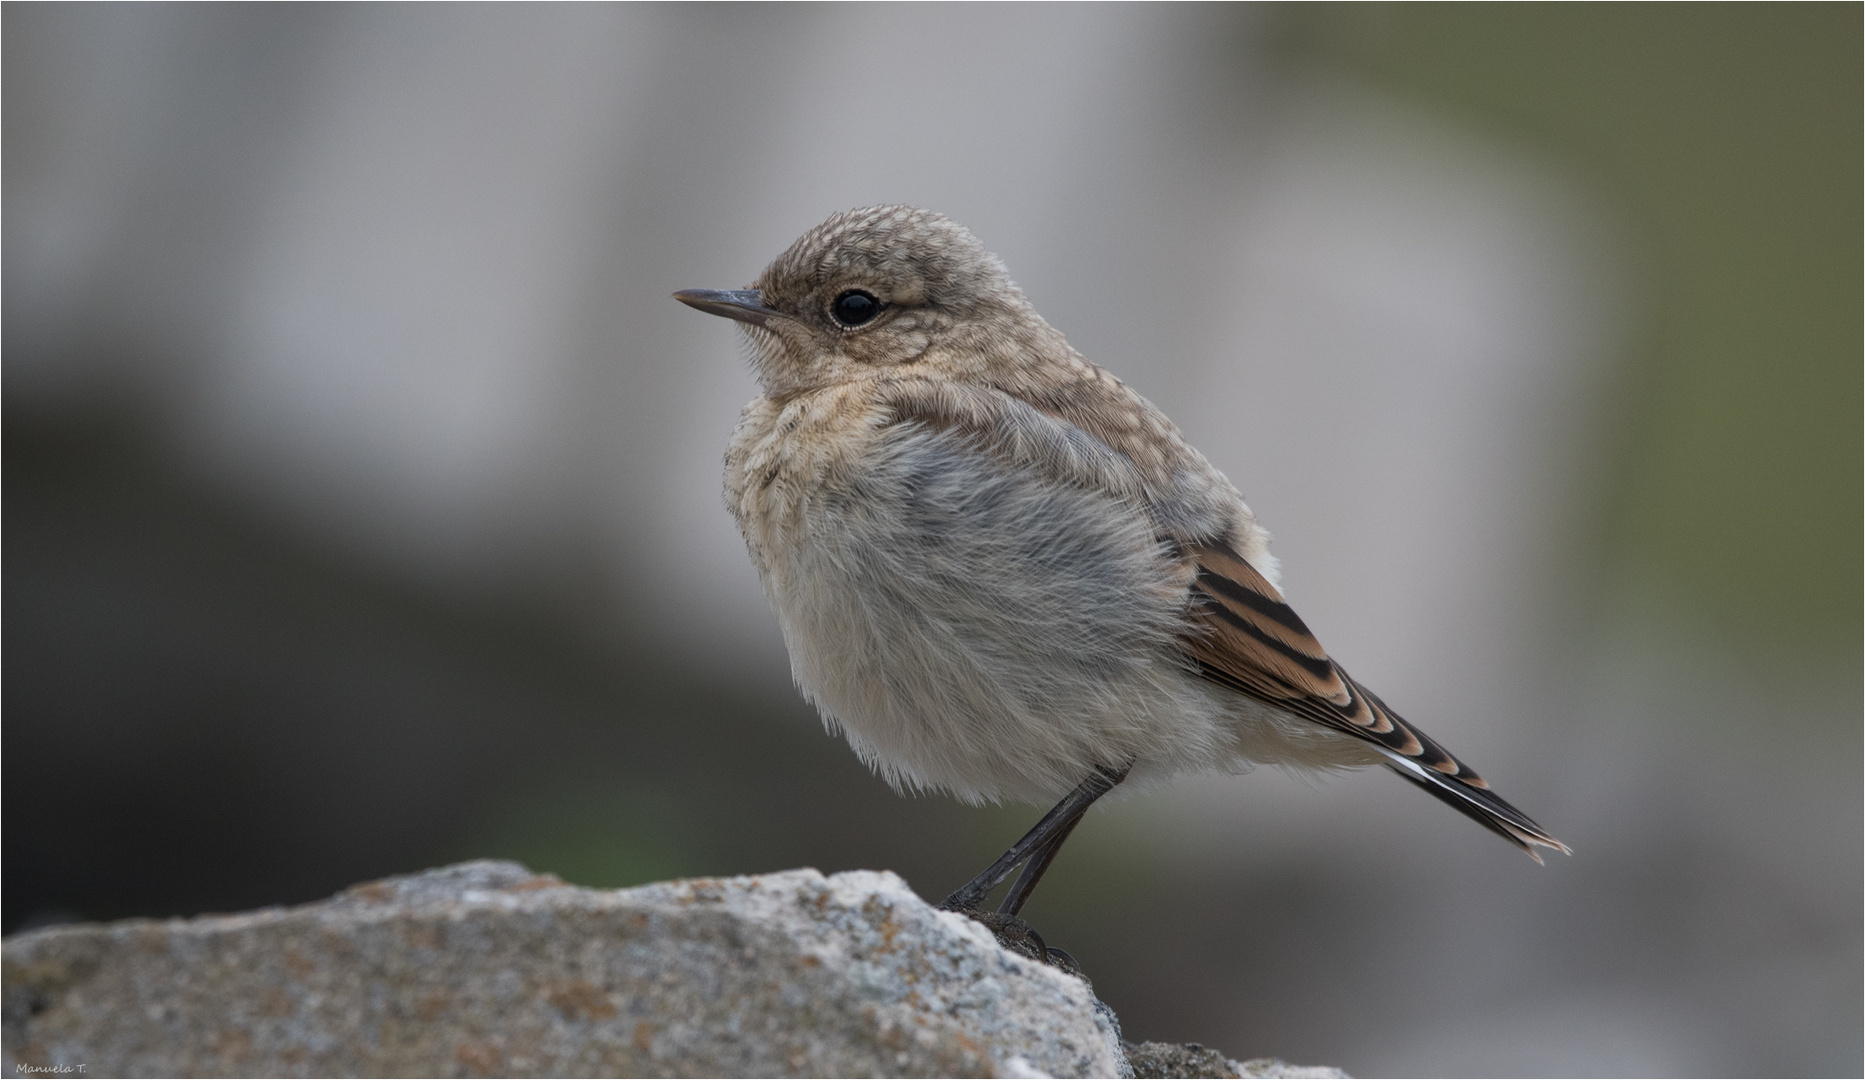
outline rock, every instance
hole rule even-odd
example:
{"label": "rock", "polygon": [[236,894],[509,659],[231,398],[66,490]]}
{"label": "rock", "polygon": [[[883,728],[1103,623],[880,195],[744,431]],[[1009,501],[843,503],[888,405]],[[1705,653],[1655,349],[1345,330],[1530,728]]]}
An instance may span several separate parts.
{"label": "rock", "polygon": [[1136,1078],[1219,1078],[1223,1080],[1241,1080],[1245,1078],[1300,1078],[1304,1080],[1329,1080],[1348,1077],[1344,1071],[1329,1067],[1296,1066],[1274,1058],[1259,1058],[1240,1062],[1198,1044],[1172,1044],[1157,1042],[1125,1043],[1125,1051]]}
{"label": "rock", "polygon": [[[229,916],[50,927],[9,938],[0,957],[0,1054],[10,1075],[53,1071],[96,1075],[295,1076],[414,1075],[457,1076],[1132,1076],[1113,1015],[1083,980],[1006,951],[978,923],[928,906],[892,873],[799,870],[753,877],[680,881],[615,891],[583,890],[506,862],[477,862],[358,886],[322,903]],[[1323,1076],[1332,1072],[1149,1072],[1142,1075]],[[1162,1044],[1141,1044],[1142,1060],[1177,1061]]]}

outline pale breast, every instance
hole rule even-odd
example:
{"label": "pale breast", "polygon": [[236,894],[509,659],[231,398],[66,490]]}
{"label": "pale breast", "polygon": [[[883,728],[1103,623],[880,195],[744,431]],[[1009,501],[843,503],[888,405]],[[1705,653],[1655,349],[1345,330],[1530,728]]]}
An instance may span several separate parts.
{"label": "pale breast", "polygon": [[1065,791],[1093,766],[1136,759],[1161,771],[1215,764],[1235,754],[1223,699],[1188,674],[1174,643],[1185,627],[1187,566],[1158,531],[1143,502],[1090,484],[1069,483],[985,449],[963,432],[902,419],[874,394],[841,389],[782,404],[762,400],[748,408],[728,456],[727,495],[781,621],[798,683],[861,755],[899,786],[941,788],[967,798],[1049,799]]}

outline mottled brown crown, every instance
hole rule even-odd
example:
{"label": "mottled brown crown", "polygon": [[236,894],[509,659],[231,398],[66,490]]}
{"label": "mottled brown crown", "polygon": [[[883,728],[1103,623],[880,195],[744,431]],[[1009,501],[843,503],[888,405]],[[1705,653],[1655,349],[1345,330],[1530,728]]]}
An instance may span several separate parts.
{"label": "mottled brown crown", "polygon": [[881,298],[888,303],[942,308],[963,316],[986,302],[1022,302],[1003,265],[967,228],[935,212],[905,205],[884,205],[839,212],[803,235],[765,269],[753,285],[763,296],[766,304],[781,310],[795,310],[826,287],[859,282],[889,294]]}

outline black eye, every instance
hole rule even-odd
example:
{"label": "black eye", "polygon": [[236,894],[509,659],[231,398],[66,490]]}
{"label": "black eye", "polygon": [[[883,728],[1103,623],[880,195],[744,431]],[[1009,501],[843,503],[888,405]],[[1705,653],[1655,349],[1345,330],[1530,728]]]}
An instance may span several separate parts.
{"label": "black eye", "polygon": [[835,319],[844,326],[851,327],[862,325],[874,319],[881,310],[881,305],[875,297],[865,291],[857,290],[848,290],[838,295],[830,307]]}

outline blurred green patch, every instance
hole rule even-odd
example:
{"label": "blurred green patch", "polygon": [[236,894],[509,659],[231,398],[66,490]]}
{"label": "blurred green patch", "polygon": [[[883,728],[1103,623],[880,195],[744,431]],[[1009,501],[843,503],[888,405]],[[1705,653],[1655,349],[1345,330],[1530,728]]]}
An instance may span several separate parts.
{"label": "blurred green patch", "polygon": [[1617,434],[1597,525],[1603,555],[1667,596],[1670,604],[1746,643],[1799,647],[1823,641],[1857,654],[1861,611],[1861,349],[1861,6],[1854,4],[1566,4],[1293,5],[1276,11],[1268,28],[1285,62],[1333,67],[1569,164],[1614,204],[1642,290],[1633,300],[1635,335],[1616,394]]}
{"label": "blurred green patch", "polygon": [[494,799],[481,827],[463,840],[461,857],[519,860],[534,871],[552,873],[573,884],[598,888],[618,888],[702,873],[691,812],[679,796],[647,785],[613,783],[536,786]]}

